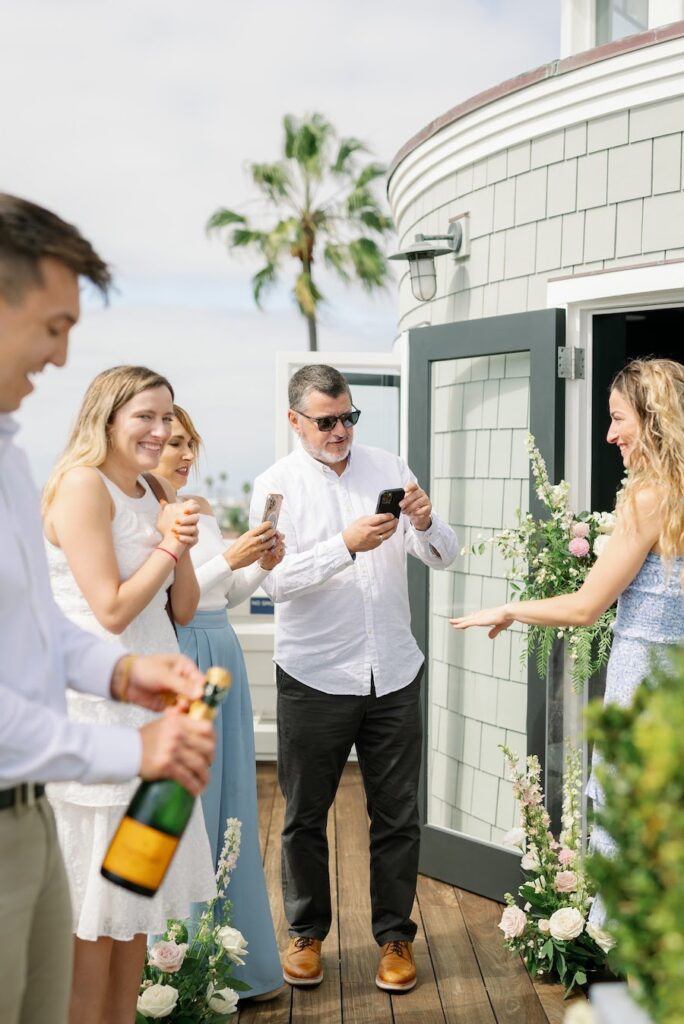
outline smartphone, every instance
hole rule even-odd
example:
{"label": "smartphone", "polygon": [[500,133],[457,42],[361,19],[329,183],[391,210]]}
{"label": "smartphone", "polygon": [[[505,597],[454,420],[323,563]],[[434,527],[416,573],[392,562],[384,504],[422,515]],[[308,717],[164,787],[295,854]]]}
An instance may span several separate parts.
{"label": "smartphone", "polygon": [[405,497],[405,491],[401,488],[382,490],[378,497],[376,510],[376,514],[387,513],[391,513],[394,517],[398,519],[402,513],[399,504]]}
{"label": "smartphone", "polygon": [[278,520],[283,500],[283,495],[275,493],[269,493],[266,498],[264,510],[262,518],[262,522],[270,521],[275,531],[277,528]]}

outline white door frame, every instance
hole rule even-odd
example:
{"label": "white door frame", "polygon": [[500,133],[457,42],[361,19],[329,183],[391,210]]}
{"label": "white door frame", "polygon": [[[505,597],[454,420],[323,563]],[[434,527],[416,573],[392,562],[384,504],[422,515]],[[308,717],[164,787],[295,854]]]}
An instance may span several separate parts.
{"label": "white door frame", "polygon": [[565,432],[565,477],[570,484],[572,506],[579,510],[590,508],[592,440],[591,434],[593,318],[596,314],[684,306],[684,260],[673,260],[666,263],[637,265],[548,280],[547,288],[547,308],[566,308],[566,345],[585,349],[585,376],[583,380],[566,381]]}
{"label": "white door frame", "polygon": [[310,364],[329,364],[343,373],[364,370],[374,370],[400,374],[401,381],[400,453],[404,458],[407,444],[408,402],[408,388],[404,387],[408,362],[407,333],[399,337],[392,351],[383,353],[355,352],[287,352],[276,352],[275,455],[277,460],[287,455],[293,448],[293,436],[287,419],[288,403],[287,393],[289,379],[297,369]]}

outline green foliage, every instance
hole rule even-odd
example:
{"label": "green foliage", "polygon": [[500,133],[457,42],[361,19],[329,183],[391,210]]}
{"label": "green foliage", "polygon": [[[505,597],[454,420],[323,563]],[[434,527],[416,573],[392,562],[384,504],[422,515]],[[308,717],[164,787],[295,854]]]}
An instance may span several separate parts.
{"label": "green foliage", "polygon": [[[548,513],[545,518],[537,518],[516,509],[517,525],[471,547],[472,554],[483,554],[488,543],[495,545],[510,567],[507,578],[515,601],[540,600],[574,592],[580,589],[614,526],[614,514],[603,512],[573,512],[568,505],[569,486],[566,481],[551,485],[543,458],[529,434],[526,440],[537,497]],[[524,661],[534,655],[539,675],[545,676],[556,639],[566,637],[572,665],[572,679],[575,690],[579,693],[588,679],[607,663],[610,651],[615,609],[610,607],[593,625],[566,627],[527,626],[522,657]],[[577,541],[584,542],[582,547],[575,546]]]}
{"label": "green foliage", "polygon": [[[521,827],[508,832],[503,842],[524,850],[521,864],[523,880],[518,889],[518,900],[510,893],[505,894],[506,907],[499,926],[504,933],[505,944],[510,951],[521,956],[531,977],[555,978],[564,985],[566,997],[576,985],[586,984],[587,972],[604,968],[607,955],[598,941],[609,943],[611,939],[586,922],[595,890],[593,883],[587,878],[582,852],[581,817],[581,761],[579,752],[570,746],[566,747],[562,831],[557,842],[549,829],[550,823],[540,784],[541,768],[537,756],[528,756],[525,771],[519,768],[519,756],[503,745],[502,750],[507,761],[514,794],[520,809]],[[571,931],[564,916],[570,914],[575,926]]]}
{"label": "green foliage", "polygon": [[259,308],[266,291],[277,283],[286,260],[293,259],[299,263],[292,292],[297,307],[308,323],[310,348],[317,348],[317,316],[324,297],[313,277],[313,269],[321,247],[325,265],[346,283],[358,282],[369,293],[385,288],[389,275],[386,258],[377,241],[393,227],[374,190],[374,186],[386,173],[384,165],[373,161],[360,165],[359,157],[366,152],[364,145],[356,138],[338,138],[332,125],[321,114],[315,113],[300,119],[288,114],[283,120],[283,158],[275,162],[250,164],[250,175],[263,200],[260,225],[255,227],[246,216],[222,206],[208,219],[207,230],[224,232],[229,249],[254,251],[265,262],[252,279],[254,301]]}
{"label": "green foliage", "polygon": [[[243,936],[229,925],[231,904],[224,896],[239,855],[241,836],[241,825],[237,819],[228,819],[216,878],[218,896],[207,903],[198,921],[169,920],[161,940],[150,947],[144,970],[136,1014],[136,1024],[147,1024],[147,1020],[162,1017],[171,1024],[226,1024],[235,1011],[218,993],[228,990],[238,993],[248,992],[250,987],[232,976],[234,965],[244,963],[242,957],[248,954]],[[210,999],[219,1002],[223,999],[223,1006],[210,1005]],[[231,1004],[237,1001],[237,996],[230,995]],[[152,994],[154,1003],[145,1002]],[[227,1013],[216,1012],[225,1006]]]}
{"label": "green foliage", "polygon": [[639,687],[631,707],[593,705],[589,710],[589,739],[594,741],[604,763],[595,770],[605,793],[605,804],[596,815],[597,823],[606,829],[617,845],[619,853],[612,859],[595,852],[587,867],[599,887],[617,945],[612,955],[617,965],[636,982],[634,994],[657,1024],[680,1024],[684,1003],[684,682],[684,647],[653,659],[651,670]]}

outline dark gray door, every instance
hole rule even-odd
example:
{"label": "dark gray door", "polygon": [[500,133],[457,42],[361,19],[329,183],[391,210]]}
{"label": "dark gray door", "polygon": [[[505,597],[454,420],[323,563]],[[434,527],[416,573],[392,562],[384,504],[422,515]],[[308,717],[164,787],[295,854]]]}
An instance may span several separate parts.
{"label": "dark gray door", "polygon": [[[519,876],[519,856],[501,843],[506,831],[518,824],[516,808],[499,745],[505,743],[524,757],[534,751],[544,760],[546,741],[546,699],[544,682],[521,661],[522,627],[512,628],[491,642],[483,629],[457,633],[448,624],[448,617],[504,602],[510,597],[507,566],[489,544],[485,555],[461,555],[448,571],[431,573],[413,558],[409,569],[413,628],[427,658],[423,696],[425,732],[421,792],[422,833],[421,872],[495,899],[516,888]],[[551,310],[444,325],[409,332],[409,462],[421,481],[428,484],[436,511],[456,529],[464,548],[515,522],[515,510],[534,507],[525,438],[531,431],[545,458],[552,481],[562,476],[563,382],[557,378],[557,350],[564,340],[565,311]]]}

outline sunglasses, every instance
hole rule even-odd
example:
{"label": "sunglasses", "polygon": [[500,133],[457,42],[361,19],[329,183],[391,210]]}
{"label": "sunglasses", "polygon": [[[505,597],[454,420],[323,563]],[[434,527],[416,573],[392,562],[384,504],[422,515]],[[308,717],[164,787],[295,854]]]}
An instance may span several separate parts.
{"label": "sunglasses", "polygon": [[348,428],[357,424],[362,411],[354,407],[353,409],[339,416],[332,416],[312,417],[297,410],[298,414],[315,423],[319,431],[326,433],[331,432],[339,421],[343,427]]}

